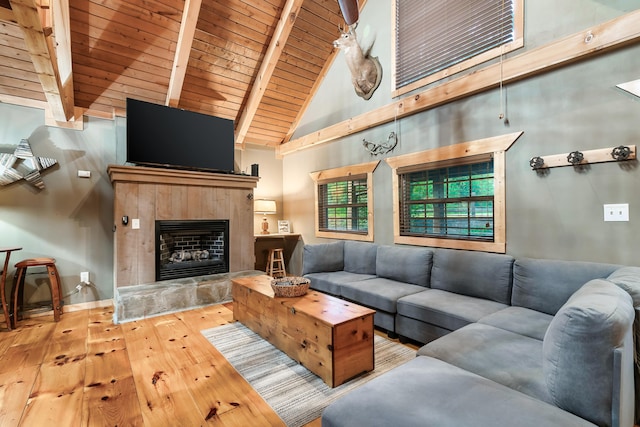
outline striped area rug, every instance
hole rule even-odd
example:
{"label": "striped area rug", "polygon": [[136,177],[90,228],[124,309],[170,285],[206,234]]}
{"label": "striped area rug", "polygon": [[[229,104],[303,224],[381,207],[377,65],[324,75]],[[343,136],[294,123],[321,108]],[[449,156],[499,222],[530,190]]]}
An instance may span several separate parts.
{"label": "striped area rug", "polygon": [[266,401],[289,427],[299,427],[319,417],[323,409],[339,397],[390,369],[414,358],[417,351],[379,336],[375,334],[375,370],[334,388],[330,388],[318,377],[240,323],[236,322],[201,331],[203,335],[210,341]]}

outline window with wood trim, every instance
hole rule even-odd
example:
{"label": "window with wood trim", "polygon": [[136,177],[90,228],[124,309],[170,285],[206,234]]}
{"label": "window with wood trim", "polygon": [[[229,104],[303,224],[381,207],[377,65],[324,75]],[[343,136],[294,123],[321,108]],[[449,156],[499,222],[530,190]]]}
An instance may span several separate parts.
{"label": "window with wood trim", "polygon": [[385,159],[393,170],[393,203],[397,207],[394,211],[394,243],[504,253],[506,249],[505,206],[505,152],[519,137],[522,132],[473,141]]}
{"label": "window with wood trim", "polygon": [[472,163],[460,162],[449,166],[427,165],[424,169],[399,174],[400,190],[400,235],[468,240],[494,241],[494,189],[493,158],[487,159],[472,159]]}
{"label": "window with wood trim", "polygon": [[395,77],[392,82],[395,97],[469,68],[523,46],[523,0],[394,0],[395,19],[394,38]]}
{"label": "window with wood trim", "polygon": [[368,197],[366,176],[362,176],[333,182],[318,184],[318,227],[320,231],[332,232],[345,232],[361,234],[367,234],[368,230]]}
{"label": "window with wood trim", "polygon": [[311,177],[315,182],[316,206],[316,236],[341,239],[373,241],[373,201],[372,174],[379,161],[369,163],[311,173]]}

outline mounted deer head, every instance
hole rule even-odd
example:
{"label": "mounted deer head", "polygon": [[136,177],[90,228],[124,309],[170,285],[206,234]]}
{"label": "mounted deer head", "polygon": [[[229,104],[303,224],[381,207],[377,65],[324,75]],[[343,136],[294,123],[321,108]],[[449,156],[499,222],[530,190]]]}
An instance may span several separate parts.
{"label": "mounted deer head", "polygon": [[369,55],[370,48],[364,53],[358,42],[355,30],[355,25],[346,31],[339,27],[342,36],[333,42],[333,46],[343,50],[352,79],[352,83],[354,87],[356,94],[366,100],[370,98],[379,85],[382,77],[382,68],[377,57],[373,57]]}

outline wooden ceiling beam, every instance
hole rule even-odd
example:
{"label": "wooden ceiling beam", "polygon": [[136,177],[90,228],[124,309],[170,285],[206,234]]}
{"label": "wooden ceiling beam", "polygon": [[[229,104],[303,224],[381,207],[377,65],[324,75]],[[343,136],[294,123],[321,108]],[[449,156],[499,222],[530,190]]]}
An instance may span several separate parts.
{"label": "wooden ceiling beam", "polygon": [[[51,9],[42,9],[36,0],[9,0],[17,23],[21,28],[25,37],[25,42],[43,89],[52,117],[58,122],[66,122],[74,119],[74,103],[70,37],[69,5],[67,0],[52,0]],[[41,12],[51,13],[50,19],[53,24],[52,33],[48,36],[48,26],[44,27]]]}
{"label": "wooden ceiling beam", "polygon": [[201,6],[202,0],[186,0],[182,16],[181,25],[178,38],[165,104],[172,107],[178,106],[184,82],[189,59]]}
{"label": "wooden ceiling beam", "polygon": [[257,75],[254,81],[244,109],[236,127],[235,138],[235,144],[244,147],[245,139],[249,128],[261,101],[265,93],[269,83],[298,15],[300,9],[304,0],[287,0]]}
{"label": "wooden ceiling beam", "polygon": [[614,19],[552,42],[505,60],[501,63],[495,63],[477,71],[406,97],[384,106],[348,119],[276,147],[277,157],[330,142],[346,136],[390,122],[397,118],[403,118],[460,99],[498,87],[502,76],[502,84],[510,83],[544,73],[574,62],[595,56],[626,45],[640,42],[640,9]]}

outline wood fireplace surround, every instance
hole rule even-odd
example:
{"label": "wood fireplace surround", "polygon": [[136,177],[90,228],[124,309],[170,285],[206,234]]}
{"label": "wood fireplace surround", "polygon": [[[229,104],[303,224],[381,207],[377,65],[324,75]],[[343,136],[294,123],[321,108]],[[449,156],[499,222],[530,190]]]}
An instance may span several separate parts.
{"label": "wood fireplace surround", "polygon": [[[156,220],[229,220],[229,272],[236,272],[254,269],[253,192],[259,178],[254,176],[212,173],[145,167],[109,165],[108,171],[114,190],[114,283],[116,288],[133,285],[152,283],[156,280],[155,227]],[[139,228],[134,228],[134,222],[139,222]]]}

